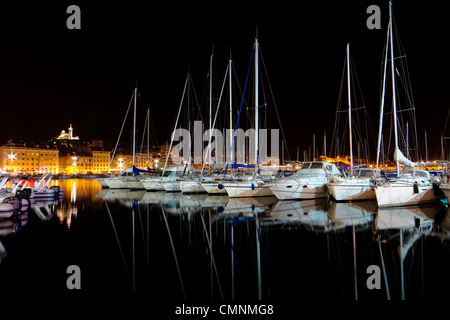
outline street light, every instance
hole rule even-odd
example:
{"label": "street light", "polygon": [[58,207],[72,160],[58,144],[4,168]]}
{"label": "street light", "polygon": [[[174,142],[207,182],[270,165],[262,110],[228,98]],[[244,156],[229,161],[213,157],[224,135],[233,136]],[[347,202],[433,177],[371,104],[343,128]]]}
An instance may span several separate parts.
{"label": "street light", "polygon": [[77,166],[77,162],[78,158],[74,155],[72,158],[72,162],[73,172],[75,175],[75,169]]}
{"label": "street light", "polygon": [[11,153],[6,155],[8,156],[7,157],[8,159],[11,163],[11,170],[14,171],[15,171],[14,168],[14,161],[16,158],[16,153],[15,155],[11,149]]}
{"label": "street light", "polygon": [[124,165],[124,161],[123,158],[119,158],[118,163],[119,171],[121,171]]}

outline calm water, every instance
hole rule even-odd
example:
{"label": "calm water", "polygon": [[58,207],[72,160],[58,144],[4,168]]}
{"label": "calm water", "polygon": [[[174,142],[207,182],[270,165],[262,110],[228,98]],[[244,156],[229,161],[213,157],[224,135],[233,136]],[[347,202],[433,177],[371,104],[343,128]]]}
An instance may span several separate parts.
{"label": "calm water", "polygon": [[[158,301],[218,301],[222,300],[253,301],[259,298],[268,301],[310,301],[317,299],[342,300],[401,300],[444,298],[450,283],[447,273],[450,268],[450,213],[443,204],[430,207],[378,211],[372,203],[340,204],[324,201],[297,201],[277,202],[274,198],[230,199],[225,196],[188,195],[101,189],[95,180],[70,179],[53,181],[64,189],[63,200],[36,203],[25,213],[8,220],[0,221],[0,241],[4,247],[0,265],[0,286],[2,295],[29,295],[46,293],[52,296],[129,296],[149,297]],[[66,285],[67,269],[71,265],[78,265],[81,271],[81,290],[69,290]],[[370,275],[366,269],[372,265],[379,266],[381,289],[368,289],[366,282]]]}

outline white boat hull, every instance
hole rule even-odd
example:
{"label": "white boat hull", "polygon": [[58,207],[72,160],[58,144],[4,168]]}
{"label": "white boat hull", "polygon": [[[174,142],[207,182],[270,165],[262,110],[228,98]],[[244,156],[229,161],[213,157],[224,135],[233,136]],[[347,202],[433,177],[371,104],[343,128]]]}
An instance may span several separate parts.
{"label": "white boat hull", "polygon": [[[214,195],[223,194],[227,194],[227,192],[223,186],[224,185],[220,182],[201,182],[201,186],[205,189],[208,194],[216,194]],[[221,188],[219,188],[219,184],[221,184]]]}
{"label": "white boat hull", "polygon": [[151,177],[153,178],[148,178],[141,181],[144,187],[147,191],[165,191],[165,190],[161,183],[161,178],[159,177]]}
{"label": "white boat hull", "polygon": [[36,198],[51,198],[55,197],[55,192],[53,189],[47,188],[40,188],[42,189],[33,190],[33,197]]}
{"label": "white boat hull", "polygon": [[293,179],[285,179],[272,183],[269,187],[275,196],[280,200],[308,199],[313,199],[324,198],[329,197],[325,188],[326,178],[313,181],[304,181]]}
{"label": "white boat hull", "polygon": [[415,188],[413,184],[388,183],[381,185],[374,186],[378,207],[388,207],[423,204],[439,201],[439,196],[435,195],[435,191],[432,185],[419,185]]}
{"label": "white boat hull", "polygon": [[109,187],[105,180],[107,179],[105,178],[97,178],[96,180],[100,185],[103,188],[109,188]]}
{"label": "white boat hull", "polygon": [[15,210],[13,205],[9,203],[0,203],[0,218],[8,218],[12,216]]}
{"label": "white boat hull", "polygon": [[193,180],[182,180],[184,181],[180,181],[180,188],[182,193],[205,193],[206,191],[202,186],[199,181]]}
{"label": "white boat hull", "polygon": [[257,182],[253,181],[241,181],[243,182],[238,182],[224,183],[224,187],[227,193],[230,198],[243,197],[254,197],[273,196],[272,192],[266,185],[262,184],[262,185]]}
{"label": "white boat hull", "polygon": [[338,201],[358,201],[373,200],[376,198],[374,189],[369,180],[354,179],[350,178],[345,180],[341,181],[327,183],[328,192],[332,196],[334,200]]}
{"label": "white boat hull", "polygon": [[174,180],[176,181],[165,181],[161,182],[162,186],[166,192],[181,192],[180,181]]}
{"label": "white boat hull", "polygon": [[141,180],[138,176],[130,176],[132,177],[127,177],[124,182],[129,190],[144,190],[145,188]]}
{"label": "white boat hull", "polygon": [[126,185],[123,177],[113,177],[109,178],[106,178],[105,181],[109,188],[114,189],[126,189],[128,188],[127,185]]}

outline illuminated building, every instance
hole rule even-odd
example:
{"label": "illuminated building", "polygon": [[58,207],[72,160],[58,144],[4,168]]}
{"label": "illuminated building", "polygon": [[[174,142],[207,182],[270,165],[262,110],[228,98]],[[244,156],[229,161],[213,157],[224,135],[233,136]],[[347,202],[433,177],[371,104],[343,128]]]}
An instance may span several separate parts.
{"label": "illuminated building", "polygon": [[93,150],[92,153],[92,173],[96,174],[97,173],[107,173],[108,171],[109,166],[110,162],[110,157],[111,153],[112,152],[108,151]]}
{"label": "illuminated building", "polygon": [[0,167],[3,171],[11,173],[17,172],[28,173],[50,173],[55,174],[59,173],[59,161],[58,150],[56,149],[33,147],[27,147],[24,145],[18,145],[11,143],[0,147]]}
{"label": "illuminated building", "polygon": [[63,131],[62,129],[61,134],[55,139],[62,140],[79,140],[79,137],[77,136],[73,136],[73,130],[72,125],[71,123],[69,127],[69,131],[67,134],[64,129]]}
{"label": "illuminated building", "polygon": [[[133,156],[129,154],[115,154],[110,170],[112,172],[119,172],[122,170],[132,166],[133,160]],[[147,155],[147,153],[135,153],[135,166],[139,168],[144,169],[150,168],[150,169],[154,168],[154,163],[152,154]]]}

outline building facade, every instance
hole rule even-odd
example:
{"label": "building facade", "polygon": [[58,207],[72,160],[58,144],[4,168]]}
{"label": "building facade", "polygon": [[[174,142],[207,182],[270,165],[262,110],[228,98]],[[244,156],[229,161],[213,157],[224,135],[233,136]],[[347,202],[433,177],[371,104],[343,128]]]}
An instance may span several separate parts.
{"label": "building facade", "polygon": [[[16,144],[10,140],[7,144],[0,146],[0,171],[7,173],[42,174],[44,173],[61,174],[91,174],[120,173],[122,170],[132,166],[133,158],[132,154],[126,154],[126,150],[120,151],[114,157],[111,163],[112,152],[104,149],[102,140],[93,140],[92,142],[82,141],[78,136],[74,136],[72,125],[70,125],[68,132],[62,130],[60,135],[49,141],[49,143],[43,146],[28,146],[24,143]],[[135,158],[135,166],[142,169],[152,168],[157,168],[161,166],[160,159],[161,155],[168,151],[168,145],[165,145],[149,152],[136,153]]]}
{"label": "building facade", "polygon": [[59,167],[59,155],[57,149],[44,148],[28,147],[24,145],[20,146],[13,144],[8,144],[0,147],[0,167],[2,171],[11,173],[18,172],[30,174],[39,173],[48,173],[57,174],[60,172]]}

